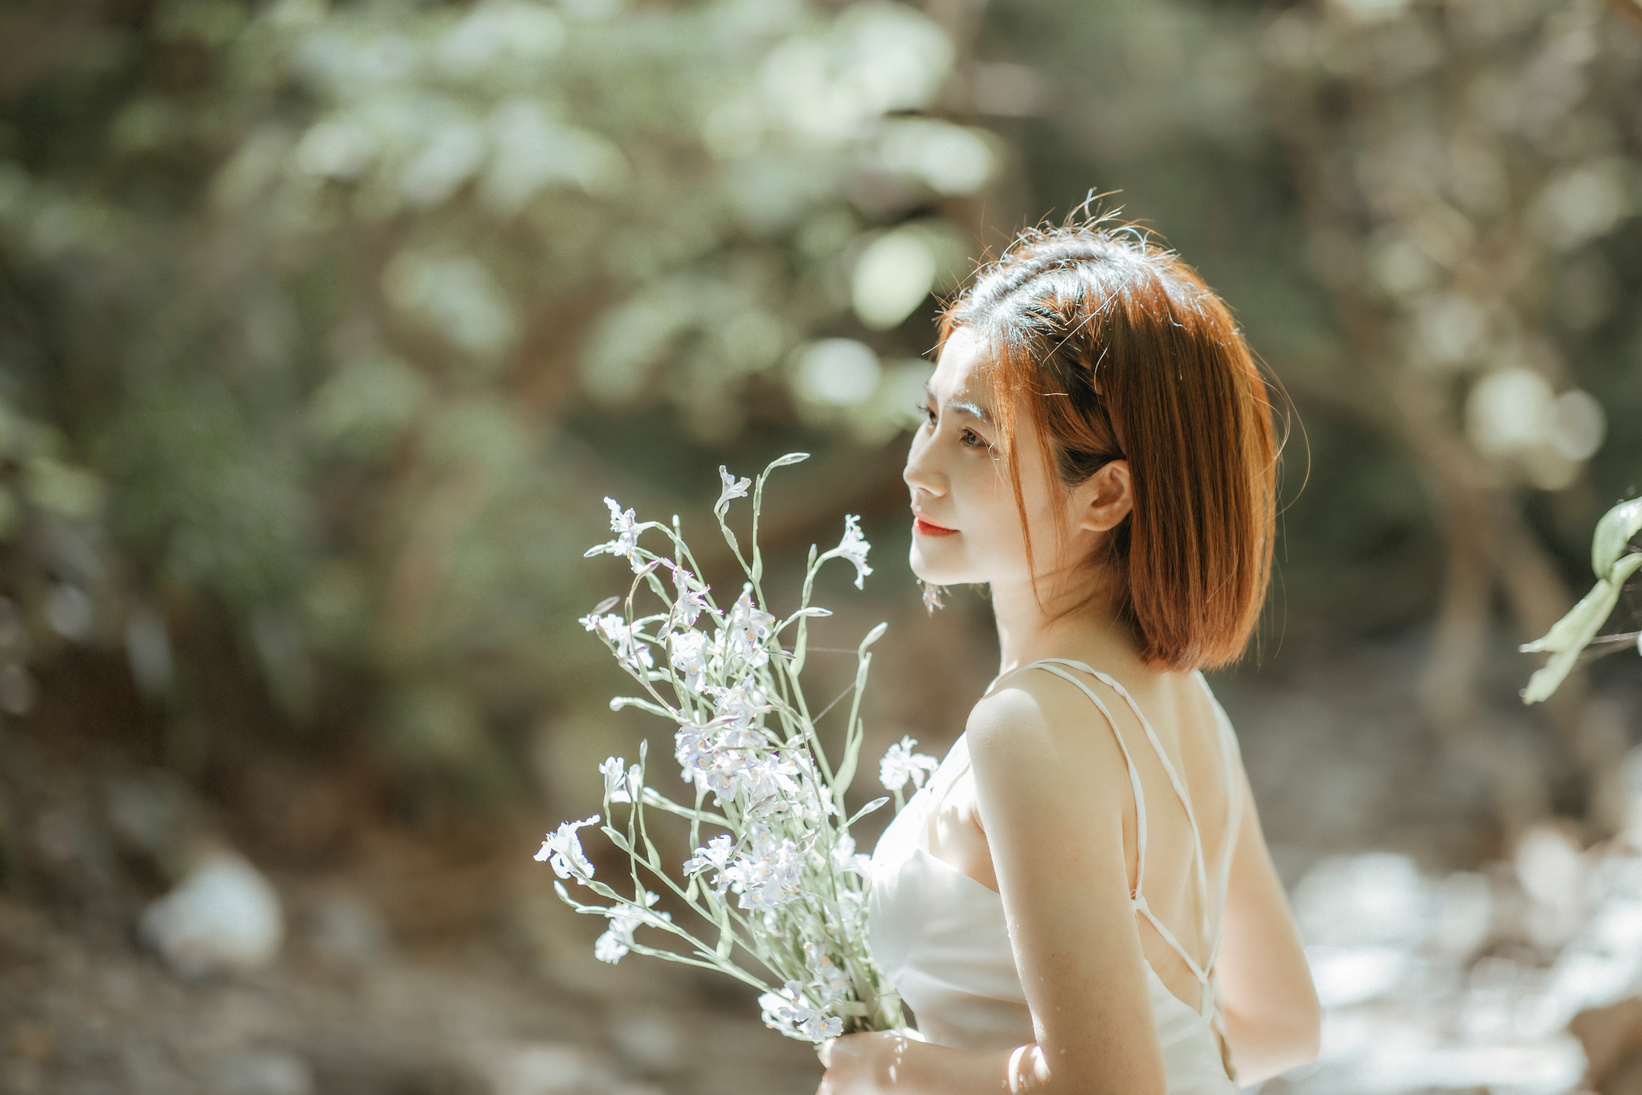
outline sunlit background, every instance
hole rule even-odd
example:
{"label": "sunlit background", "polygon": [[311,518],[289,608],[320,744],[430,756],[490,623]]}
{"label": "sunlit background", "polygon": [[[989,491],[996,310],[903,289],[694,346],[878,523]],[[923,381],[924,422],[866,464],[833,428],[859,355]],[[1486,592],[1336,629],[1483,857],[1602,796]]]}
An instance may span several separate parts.
{"label": "sunlit background", "polygon": [[606,704],[626,678],[576,619],[631,578],[623,561],[582,555],[607,537],[606,493],[651,519],[678,515],[712,582],[740,582],[710,519],[720,464],[747,475],[788,450],[815,454],[775,478],[760,534],[779,592],[853,512],[874,548],[864,592],[836,572],[822,579],[812,696],[847,686],[859,635],[887,619],[866,706],[869,757],[907,733],[940,756],[997,666],[986,601],[964,589],[929,617],[910,572],[903,460],[941,298],[1024,225],[1063,218],[1092,192],[1164,237],[1227,299],[1290,400],[1277,576],[1257,651],[1213,682],[1236,723],[1272,850],[1296,905],[1328,1016],[1320,1062],[1265,1086],[1269,1093],[1642,1091],[1642,1003],[1571,1019],[1642,989],[1642,714],[1637,598],[1626,597],[1583,666],[1547,705],[1524,707],[1518,693],[1540,658],[1518,653],[1589,588],[1592,524],[1642,485],[1642,14],[1635,0],[477,0],[11,0],[0,20],[0,1091],[268,1095],[813,1092],[821,1071],[810,1048],[767,1031],[739,985],[634,955],[607,966],[533,854],[544,829],[597,810],[606,755],[670,757],[671,726]]}

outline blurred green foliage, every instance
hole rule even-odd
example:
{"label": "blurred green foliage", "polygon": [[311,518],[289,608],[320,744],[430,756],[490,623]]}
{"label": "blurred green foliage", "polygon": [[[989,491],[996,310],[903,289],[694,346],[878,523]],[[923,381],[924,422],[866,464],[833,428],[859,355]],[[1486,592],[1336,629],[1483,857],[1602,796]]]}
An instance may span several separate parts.
{"label": "blurred green foliage", "polygon": [[[1271,7],[1172,0],[1151,3],[624,0],[134,0],[70,6],[35,0],[0,15],[0,593],[0,706],[21,713],[33,703],[31,666],[66,643],[123,651],[137,686],[179,720],[195,697],[189,651],[227,634],[289,725],[368,728],[406,770],[462,770],[490,792],[507,782],[498,740],[583,689],[603,654],[573,623],[592,603],[581,548],[604,537],[603,492],[659,508],[703,501],[715,465],[739,450],[878,446],[896,437],[927,367],[930,302],[1022,223],[1102,189],[1169,238],[1232,303],[1310,425],[1314,484],[1287,517],[1290,614],[1394,624],[1421,610],[1438,583],[1432,557],[1460,487],[1503,499],[1572,574],[1590,518],[1635,479],[1642,438],[1638,89],[1642,50],[1626,1],[1321,0]],[[1341,560],[1366,568],[1358,583],[1339,580]]]}
{"label": "blurred green foliage", "polygon": [[[354,3],[168,0],[72,10],[41,2],[7,15],[0,158],[0,372],[6,417],[8,594],[29,634],[126,648],[137,682],[156,697],[188,693],[186,648],[226,617],[276,705],[298,727],[338,715],[372,727],[407,766],[496,768],[489,730],[567,690],[599,653],[573,625],[584,601],[583,546],[600,538],[608,447],[645,448],[635,415],[676,417],[696,447],[733,443],[761,389],[774,421],[840,422],[869,441],[895,435],[923,369],[838,338],[803,351],[808,336],[857,308],[867,329],[891,328],[969,267],[970,233],[941,215],[939,203],[982,189],[994,171],[998,142],[931,112],[956,60],[949,33],[914,7],[870,0],[843,8],[764,0],[627,7],[611,0]],[[852,272],[873,265],[898,294],[851,293]],[[625,436],[585,440],[564,426],[579,414]],[[52,604],[84,603],[66,628]],[[28,708],[26,677],[12,708]]]}
{"label": "blurred green foliage", "polygon": [[[1301,405],[1317,476],[1288,517],[1308,600],[1333,597],[1338,563],[1363,561],[1362,547],[1398,540],[1425,554],[1449,504],[1434,480],[1451,473],[1523,506],[1576,582],[1590,523],[1636,484],[1642,464],[1642,262],[1642,130],[1642,10],[1629,0],[1578,3],[1352,0],[1260,6],[1196,4],[1099,5],[1099,14],[1072,18],[1059,0],[995,0],[986,10],[999,55],[1033,75],[1037,103],[998,128],[1023,149],[1022,206],[1062,209],[1082,185],[1121,190],[1126,211],[1159,228],[1237,308],[1253,343]],[[1304,479],[1290,459],[1290,485]]]}

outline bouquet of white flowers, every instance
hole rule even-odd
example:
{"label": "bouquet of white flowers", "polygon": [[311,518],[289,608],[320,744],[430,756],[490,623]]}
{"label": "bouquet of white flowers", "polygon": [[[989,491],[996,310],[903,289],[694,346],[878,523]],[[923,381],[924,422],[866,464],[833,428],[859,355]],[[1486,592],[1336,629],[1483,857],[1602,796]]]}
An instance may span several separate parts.
{"label": "bouquet of white flowers", "polygon": [[[636,705],[676,724],[676,758],[695,795],[693,805],[676,802],[646,783],[646,743],[631,768],[618,756],[603,761],[605,817],[616,803],[626,808],[625,830],[607,822],[599,828],[630,859],[632,897],[597,879],[579,841],[578,829],[600,824],[600,815],[565,823],[547,837],[536,857],[613,905],[583,903],[556,880],[557,894],[578,911],[608,918],[609,926],[595,945],[595,956],[612,964],[631,951],[723,972],[759,989],[765,1023],[784,1034],[817,1042],[846,1032],[891,1029],[902,1025],[901,1003],[868,953],[865,922],[866,855],[856,852],[850,825],[891,800],[881,796],[846,819],[844,803],[865,734],[859,710],[873,645],[888,625],[879,623],[860,642],[840,762],[833,768],[814,725],[833,706],[812,715],[800,685],[809,619],[831,613],[809,603],[819,566],[836,557],[854,565],[857,589],[871,572],[857,516],[846,516],[842,542],[824,553],[811,546],[799,606],[780,620],[766,608],[757,535],[764,484],[773,470],[808,458],[798,452],[777,459],[753,482],[721,470],[722,490],[713,514],[748,581],[726,609],[716,604],[674,516],[672,526],[642,520],[607,497],[615,538],[586,552],[626,557],[636,575],[625,599],[609,598],[580,621],[597,634],[647,695],[612,699],[612,710]],[[693,853],[675,880],[647,832],[646,808],[688,818]],[[886,752],[879,773],[899,809],[907,779],[920,786],[935,759],[910,752],[911,738]],[[641,879],[641,869],[656,878],[703,921],[699,932],[673,921]],[[750,561],[724,518],[732,500],[744,497],[753,486]],[[634,932],[644,925],[667,933],[686,944],[681,950],[637,943]],[[671,542],[670,558],[639,546],[639,536],[654,529]],[[662,611],[635,616],[634,600],[643,586],[660,599]],[[720,830],[703,842],[703,825]]]}

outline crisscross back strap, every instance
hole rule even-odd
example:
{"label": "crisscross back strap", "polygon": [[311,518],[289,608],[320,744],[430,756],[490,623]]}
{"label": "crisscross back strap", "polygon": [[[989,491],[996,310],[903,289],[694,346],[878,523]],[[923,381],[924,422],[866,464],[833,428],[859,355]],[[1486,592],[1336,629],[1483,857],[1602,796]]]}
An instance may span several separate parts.
{"label": "crisscross back strap", "polygon": [[[1202,987],[1199,1011],[1219,1022],[1218,985],[1214,983],[1213,968],[1218,951],[1221,932],[1211,932],[1206,859],[1200,830],[1185,786],[1151,724],[1132,696],[1120,682],[1083,662],[1059,658],[1047,658],[1021,666],[1019,670],[1040,669],[1066,680],[1083,692],[1106,718],[1125,760],[1136,805],[1137,859],[1136,881],[1130,896],[1133,908],[1150,922],[1164,942],[1178,955]],[[1205,964],[1200,965],[1159,917],[1150,908],[1143,893],[1146,841],[1146,814],[1141,782],[1131,754],[1106,703],[1082,680],[1060,667],[1069,666],[1091,675],[1118,694],[1132,711],[1153,748],[1186,815],[1193,840],[1193,865],[1198,883],[1201,939],[1211,952]],[[1225,730],[1222,724],[1220,749],[1228,787],[1228,811],[1234,809],[1230,786],[1232,771]],[[1217,878],[1221,909],[1229,877],[1230,855],[1223,855]],[[1223,723],[1223,714],[1217,710],[1217,723]],[[1236,829],[1227,829],[1229,841]]]}
{"label": "crisscross back strap", "polygon": [[[1112,689],[1125,701],[1141,726],[1147,739],[1153,748],[1187,817],[1193,841],[1193,865],[1197,878],[1200,901],[1200,932],[1205,943],[1209,941],[1210,929],[1208,904],[1209,894],[1205,854],[1200,830],[1191,801],[1180,775],[1170,759],[1155,731],[1136,701],[1122,684],[1110,676],[1083,663],[1066,659],[1044,659],[1059,664],[1068,665],[1084,670]],[[1159,924],[1160,932],[1169,937]],[[1188,959],[1189,965],[1197,965]]]}
{"label": "crisscross back strap", "polygon": [[1217,881],[1216,930],[1206,969],[1213,975],[1221,943],[1224,937],[1224,912],[1229,890],[1229,880],[1233,857],[1241,826],[1244,804],[1237,778],[1237,759],[1240,753],[1238,743],[1228,717],[1199,671],[1197,675],[1209,698],[1214,711],[1218,727],[1227,805],[1225,827]]}
{"label": "crisscross back strap", "polygon": [[1217,973],[1217,961],[1224,935],[1224,914],[1229,891],[1229,878],[1243,816],[1244,804],[1237,775],[1241,751],[1228,717],[1199,671],[1198,677],[1210,699],[1220,731],[1220,745],[1227,800],[1226,818],[1218,881],[1217,928],[1206,966],[1210,980],[1206,985],[1208,998],[1201,1007],[1220,1039],[1223,1060],[1229,1075],[1235,1079],[1237,1073],[1229,1053],[1229,1041],[1224,1016],[1221,988]]}
{"label": "crisscross back strap", "polygon": [[1147,836],[1144,796],[1138,770],[1105,702],[1076,676],[1046,660],[1021,667],[1042,669],[1071,683],[1086,695],[1107,720],[1125,761],[1136,806],[1137,868],[1135,882],[1130,894],[1132,902],[1139,906],[1143,901],[1141,887],[1144,874]]}

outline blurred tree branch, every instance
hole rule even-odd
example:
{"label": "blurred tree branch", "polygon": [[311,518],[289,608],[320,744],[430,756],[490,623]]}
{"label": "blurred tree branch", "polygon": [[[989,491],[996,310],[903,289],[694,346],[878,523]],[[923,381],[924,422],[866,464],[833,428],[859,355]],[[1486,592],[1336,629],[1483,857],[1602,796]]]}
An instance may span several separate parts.
{"label": "blurred tree branch", "polygon": [[1635,29],[1642,30],[1642,0],[1607,0],[1620,15],[1630,21]]}

